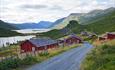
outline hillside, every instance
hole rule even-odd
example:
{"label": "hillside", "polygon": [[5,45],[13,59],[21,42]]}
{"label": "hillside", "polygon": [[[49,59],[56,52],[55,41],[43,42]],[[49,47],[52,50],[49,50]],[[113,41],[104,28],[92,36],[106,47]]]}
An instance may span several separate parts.
{"label": "hillside", "polygon": [[103,9],[98,9],[91,11],[87,13],[73,13],[68,16],[61,22],[57,25],[54,26],[53,29],[61,29],[68,25],[70,20],[76,20],[80,23],[78,24],[83,24],[84,25],[92,23],[100,19],[101,18],[105,17],[111,14],[111,12],[115,11],[115,8],[113,7],[107,9],[101,10]]}
{"label": "hillside", "polygon": [[6,29],[4,29],[0,28],[0,37],[8,37],[12,36],[23,35],[21,33],[17,33],[17,32]]}
{"label": "hillside", "polygon": [[2,21],[1,19],[0,22],[0,37],[6,37],[10,36],[23,35],[14,31],[11,31],[16,29],[18,28],[14,27],[11,25],[7,23]]}
{"label": "hillside", "polygon": [[61,18],[55,21],[50,27],[50,28],[54,28],[55,26],[60,24],[62,21],[63,23],[63,21],[66,17],[62,18]]}
{"label": "hillside", "polygon": [[0,21],[0,28],[13,30],[16,29],[17,29],[17,28],[1,20]]}
{"label": "hillside", "polygon": [[78,19],[80,24],[89,24],[96,21],[96,20],[100,20],[99,19],[107,16],[111,14],[111,12],[114,12],[115,10],[115,8],[112,7],[107,9],[103,10],[98,9],[100,10],[94,10],[86,14],[85,14]]}
{"label": "hillside", "polygon": [[110,32],[114,31],[115,33],[115,9],[114,11],[108,14],[107,16],[99,18],[100,19],[96,20],[93,22],[89,24],[85,25],[77,24],[79,23],[75,20],[73,20],[73,22],[68,24],[65,28],[61,29],[57,29],[44,33],[41,34],[41,36],[46,36],[54,38],[58,38],[68,34],[65,33],[63,33],[63,31],[64,29],[66,33],[67,31],[69,35],[69,33],[80,33],[82,31],[86,30],[92,32],[94,32],[98,34],[102,34],[106,32]]}
{"label": "hillside", "polygon": [[64,20],[53,27],[53,29],[61,29],[65,27],[65,25],[66,27],[68,23],[69,25],[69,21],[72,20],[78,20],[79,17],[85,13],[73,13],[71,14],[65,18],[64,19]]}

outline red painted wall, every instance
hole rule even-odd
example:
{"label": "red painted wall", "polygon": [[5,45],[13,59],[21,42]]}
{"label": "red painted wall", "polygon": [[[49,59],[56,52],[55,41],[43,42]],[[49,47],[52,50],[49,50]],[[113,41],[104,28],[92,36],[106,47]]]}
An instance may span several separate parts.
{"label": "red painted wall", "polygon": [[32,52],[32,47],[35,47],[36,48],[32,43],[27,40],[28,41],[23,42],[20,46],[21,46],[21,52]]}
{"label": "red painted wall", "polygon": [[115,34],[107,34],[107,39],[115,39]]}
{"label": "red painted wall", "polygon": [[49,49],[55,48],[59,47],[58,43],[53,44],[44,46],[38,47],[37,47],[27,40],[28,41],[23,42],[20,46],[21,46],[21,53],[28,52],[32,52],[32,47],[36,48],[35,49],[35,51],[40,51],[45,50],[45,48],[46,46],[47,48],[46,49]]}

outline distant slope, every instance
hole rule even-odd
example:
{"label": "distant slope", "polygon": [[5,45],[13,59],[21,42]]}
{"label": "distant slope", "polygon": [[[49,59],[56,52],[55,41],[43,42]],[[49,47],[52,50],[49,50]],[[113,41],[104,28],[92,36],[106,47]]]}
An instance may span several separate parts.
{"label": "distant slope", "polygon": [[14,31],[11,31],[16,29],[17,29],[17,28],[1,20],[0,21],[0,37],[6,37],[10,36],[23,35],[19,33],[18,33]]}
{"label": "distant slope", "polygon": [[27,23],[15,24],[11,24],[14,26],[20,29],[48,29],[49,28],[50,29],[56,25],[60,24],[65,18],[66,17],[58,19],[54,22],[46,21],[41,21],[38,23]]}
{"label": "distant slope", "polygon": [[70,20],[76,20],[80,23],[78,24],[83,24],[84,25],[92,23],[100,19],[101,18],[105,17],[111,14],[111,11],[112,13],[115,9],[114,7],[110,7],[112,8],[104,9],[106,10],[97,9],[87,13],[73,13],[71,14],[67,17],[61,22],[57,25],[54,26],[53,29],[62,29],[66,26],[68,25]]}
{"label": "distant slope", "polygon": [[0,21],[0,28],[13,30],[15,29],[19,29],[15,27],[1,20]]}
{"label": "distant slope", "polygon": [[77,26],[74,28],[72,28],[72,31],[76,33],[77,31],[78,33],[81,28],[81,32],[84,28],[85,29],[92,32],[96,32],[98,34],[102,34],[102,33],[115,31],[115,11],[113,11],[113,13],[112,11],[110,15],[109,13],[109,15],[105,17],[101,17],[100,19],[96,20],[93,22],[89,24],[85,25],[81,25]]}
{"label": "distant slope", "polygon": [[78,24],[77,22],[73,24],[68,24],[65,28],[61,29],[57,29],[49,31],[50,32],[42,33],[41,36],[47,36],[53,38],[59,38],[66,35],[65,34],[64,32],[63,34],[63,30],[65,30],[65,32],[72,33],[80,33],[82,31],[86,30],[97,33],[97,34],[101,34],[107,32],[113,32],[114,31],[115,33],[115,10],[113,11],[106,16],[105,17],[101,17],[97,20],[96,20],[93,22],[89,24],[85,25]]}
{"label": "distant slope", "polygon": [[51,28],[52,28],[57,25],[61,23],[66,17],[62,18],[61,18],[55,21],[50,27]]}
{"label": "distant slope", "polygon": [[6,29],[0,28],[0,37],[5,37],[16,36],[23,35],[21,33],[17,33],[17,32]]}
{"label": "distant slope", "polygon": [[53,27],[53,29],[61,29],[68,25],[70,20],[78,20],[79,17],[85,13],[73,13],[68,16],[69,17],[64,18],[64,20]]}
{"label": "distant slope", "polygon": [[99,19],[107,16],[111,14],[111,12],[115,11],[115,8],[112,7],[104,10],[94,10],[88,13],[81,16],[80,16],[79,20],[78,18],[80,24],[88,24],[94,22],[95,22],[95,19],[97,21]]}
{"label": "distant slope", "polygon": [[11,24],[14,26],[20,29],[46,29],[50,27],[53,23],[54,22],[45,21],[41,21],[38,23],[28,23],[16,24]]}

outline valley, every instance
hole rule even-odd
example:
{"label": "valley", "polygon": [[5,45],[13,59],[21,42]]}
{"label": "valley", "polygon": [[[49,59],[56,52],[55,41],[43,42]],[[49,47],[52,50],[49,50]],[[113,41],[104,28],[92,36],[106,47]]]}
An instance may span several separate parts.
{"label": "valley", "polygon": [[[106,9],[97,9],[90,11],[86,13],[71,13],[67,16],[59,18],[54,21],[46,21],[42,20],[38,22],[35,22],[13,23],[0,20],[0,70],[108,70],[112,70],[115,68],[114,65],[114,57],[112,57],[112,55],[114,56],[115,54],[114,50],[115,36],[115,10],[114,6]],[[103,56],[103,58],[100,57]]]}

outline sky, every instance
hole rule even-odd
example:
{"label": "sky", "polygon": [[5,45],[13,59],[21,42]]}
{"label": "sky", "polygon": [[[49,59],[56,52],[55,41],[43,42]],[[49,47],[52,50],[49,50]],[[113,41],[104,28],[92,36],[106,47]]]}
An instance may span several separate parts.
{"label": "sky", "polygon": [[21,23],[34,22],[45,21],[49,21],[53,22],[58,19],[61,18],[68,16],[71,13],[86,13],[92,10],[97,9],[105,9],[111,7],[115,7],[115,0],[0,0],[0,20],[1,20],[12,23]]}

